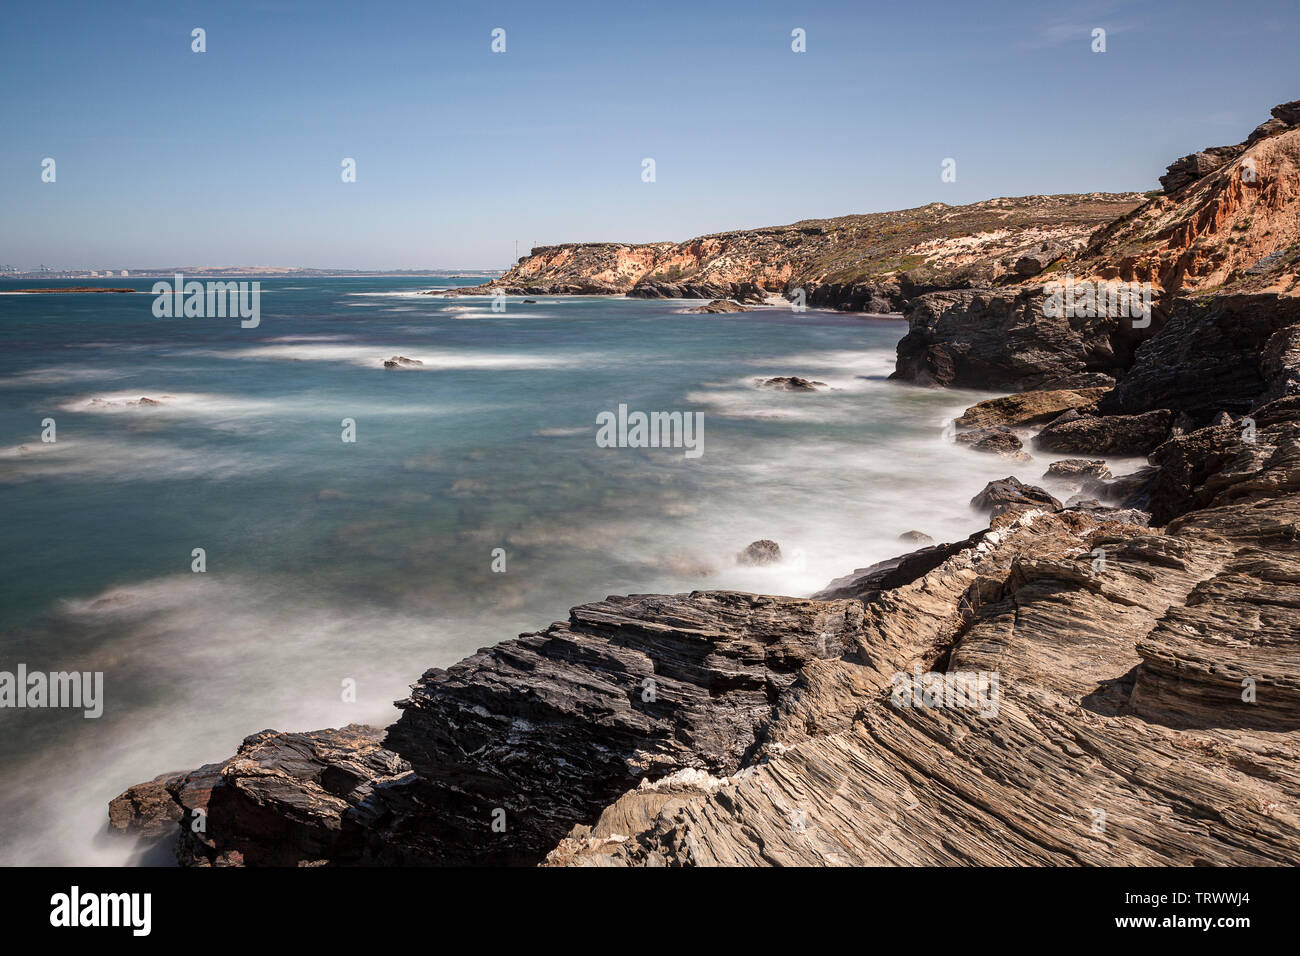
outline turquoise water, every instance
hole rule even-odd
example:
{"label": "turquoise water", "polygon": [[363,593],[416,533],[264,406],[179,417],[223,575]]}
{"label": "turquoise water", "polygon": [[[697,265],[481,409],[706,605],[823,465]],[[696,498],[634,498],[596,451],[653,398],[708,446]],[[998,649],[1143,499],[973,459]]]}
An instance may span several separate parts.
{"label": "turquoise water", "polygon": [[[736,315],[683,315],[692,302],[595,297],[507,301],[505,313],[492,313],[489,299],[421,296],[428,278],[263,279],[260,327],[243,330],[236,319],[156,319],[151,295],[0,295],[0,488],[6,538],[0,558],[0,669],[104,671],[106,711],[98,721],[60,710],[0,710],[0,862],[117,862],[126,852],[101,837],[107,800],[133,782],[229,755],[245,735],[264,728],[303,729],[396,719],[391,703],[426,669],[566,616],[569,606],[615,593],[726,588],[805,596],[842,573],[908,549],[896,536],[913,527],[948,541],[985,524],[964,502],[1014,466],[955,446],[940,431],[945,421],[983,395],[923,390],[886,382],[904,325],[895,320],[774,308]],[[704,454],[688,459],[680,448],[598,448],[595,416],[622,403],[632,410],[703,412]],[[754,378],[791,374],[824,381],[834,389],[813,395],[759,390]],[[778,540],[785,560],[762,569],[739,566],[733,556],[758,537]],[[421,369],[390,371],[381,362],[395,354],[422,360]],[[44,418],[56,421],[57,443],[40,442]],[[206,573],[190,570],[194,548],[206,549]],[[356,421],[356,443],[340,441],[345,417]],[[496,547],[505,549],[506,573],[491,571]],[[356,681],[356,702],[342,700],[343,681]],[[121,280],[146,291],[149,280]],[[34,284],[9,281],[0,292]]]}

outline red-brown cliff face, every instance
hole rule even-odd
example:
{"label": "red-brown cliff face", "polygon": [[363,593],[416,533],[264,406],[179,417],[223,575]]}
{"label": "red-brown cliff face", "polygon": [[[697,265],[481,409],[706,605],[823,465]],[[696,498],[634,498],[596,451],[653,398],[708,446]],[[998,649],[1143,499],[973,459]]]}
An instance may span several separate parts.
{"label": "red-brown cliff face", "polygon": [[1293,103],[1274,108],[1274,118],[1259,128],[1243,144],[1204,151],[1176,161],[1164,178],[1166,191],[1101,231],[1071,267],[1076,276],[1151,282],[1168,296],[1225,292],[1272,292],[1294,296],[1300,289],[1296,263],[1300,260],[1300,124],[1300,109]]}

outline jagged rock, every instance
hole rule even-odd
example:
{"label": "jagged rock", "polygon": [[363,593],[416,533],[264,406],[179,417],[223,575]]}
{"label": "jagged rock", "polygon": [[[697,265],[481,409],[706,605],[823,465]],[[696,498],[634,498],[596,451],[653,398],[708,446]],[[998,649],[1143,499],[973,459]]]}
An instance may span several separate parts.
{"label": "jagged rock", "polygon": [[1285,376],[1290,366],[1285,358],[1265,374],[1260,358],[1275,335],[1300,328],[1300,298],[1275,295],[1236,295],[1204,300],[1181,299],[1175,302],[1165,326],[1137,350],[1133,367],[1115,389],[1098,401],[1098,410],[1104,415],[1129,415],[1155,408],[1186,412],[1202,425],[1222,411],[1243,415],[1273,379]]}
{"label": "jagged rock", "polygon": [[781,391],[804,392],[814,392],[828,387],[826,383],[794,376],[776,377],[767,379],[755,378],[755,384],[759,387]]}
{"label": "jagged rock", "polygon": [[825,600],[852,598],[869,603],[885,592],[912,582],[924,576],[956,554],[972,547],[982,539],[985,533],[979,533],[956,543],[940,544],[924,548],[856,570],[831,582],[828,586],[814,595],[814,599]]}
{"label": "jagged rock", "polygon": [[744,565],[763,565],[775,563],[781,561],[781,553],[779,545],[774,541],[767,539],[761,539],[753,542],[737,555],[737,563]]}
{"label": "jagged rock", "polygon": [[1112,378],[1127,365],[1132,345],[1126,341],[1118,319],[1050,317],[1044,311],[1046,295],[1042,287],[1001,291],[980,290],[935,292],[916,298],[908,315],[909,332],[898,344],[896,370],[890,377],[923,384],[1020,391],[1075,387],[1072,382],[1098,382],[1097,373]]}
{"label": "jagged rock", "polygon": [[1087,477],[1102,479],[1108,479],[1112,477],[1111,471],[1104,460],[1070,459],[1063,459],[1050,464],[1043,478],[1048,479],[1069,479]]}
{"label": "jagged rock", "polygon": [[[548,865],[1117,865],[1238,865],[1300,861],[1300,816],[1293,810],[1300,786],[1290,769],[1299,754],[1295,651],[1297,603],[1289,596],[1269,606],[1265,642],[1244,647],[1239,635],[1250,630],[1250,594],[1263,587],[1277,595],[1299,577],[1300,543],[1293,535],[1279,556],[1260,562],[1257,546],[1300,515],[1295,496],[1260,508],[1237,505],[1230,514],[1200,514],[1204,524],[1162,532],[1078,512],[1023,517],[994,544],[987,539],[868,605],[859,654],[807,670],[761,750],[765,758],[730,776],[674,780],[660,790],[631,789],[592,828],[575,828],[548,858]],[[898,706],[890,690],[914,663],[952,674],[999,671],[997,712],[950,707]],[[851,711],[854,719],[806,730],[808,715]],[[1257,703],[1241,700],[1241,679],[1256,680]],[[1231,539],[1202,538],[1209,527],[1233,530]]]}
{"label": "jagged rock", "polygon": [[1237,157],[1243,151],[1241,146],[1227,146],[1225,147],[1214,147],[1182,157],[1167,167],[1167,173],[1158,178],[1165,194],[1172,194],[1198,181]]}
{"label": "jagged rock", "polygon": [[1010,510],[1028,507],[1060,511],[1063,507],[1059,501],[1043,489],[1022,483],[1014,477],[1010,476],[1004,479],[989,482],[981,492],[971,499],[971,505],[979,510],[991,510],[992,517],[997,517]]}
{"label": "jagged rock", "polygon": [[1113,481],[1105,482],[1102,491],[1103,496],[1106,501],[1122,503],[1127,506],[1144,507],[1148,505],[1151,485],[1154,481],[1158,471],[1157,467],[1146,466],[1134,472],[1116,477]]}
{"label": "jagged rock", "polygon": [[401,356],[393,356],[392,358],[383,362],[383,367],[387,369],[414,368],[423,366],[423,362]]}
{"label": "jagged rock", "polygon": [[1110,390],[1108,385],[1093,388],[1038,390],[1018,393],[984,401],[970,407],[954,423],[960,428],[977,428],[1001,425],[1012,426],[1024,426],[1044,423],[1069,410],[1094,403]]}
{"label": "jagged rock", "polygon": [[1273,107],[1270,111],[1272,116],[1280,121],[1287,126],[1293,126],[1300,125],[1300,100],[1296,100]]}
{"label": "jagged rock", "polygon": [[[695,592],[689,595],[619,597],[573,609],[568,622],[484,650],[447,670],[432,669],[418,682],[384,743],[410,762],[418,778],[402,827],[384,839],[438,862],[518,862],[539,860],[574,824],[594,819],[601,809],[644,777],[658,777],[691,767],[720,776],[738,770],[774,703],[810,662],[840,656],[861,622],[861,606],[857,601],[823,602],[717,592]],[[502,834],[492,831],[493,809],[504,809],[507,828]]]}
{"label": "jagged rock", "polygon": [[184,812],[168,791],[168,785],[180,779],[185,774],[178,772],[158,776],[150,781],[132,786],[109,803],[109,824],[115,830],[137,836],[152,837],[175,832]]}
{"label": "jagged rock", "polygon": [[1133,455],[1149,453],[1169,435],[1173,416],[1168,410],[1159,409],[1136,415],[1079,416],[1073,419],[1053,421],[1034,437],[1034,446],[1045,451],[1102,455]]}
{"label": "jagged rock", "polygon": [[1013,461],[1024,462],[1032,460],[1030,456],[1023,452],[1021,440],[1011,429],[999,426],[960,433],[956,437],[956,441],[961,444],[966,444],[974,450],[987,453],[993,453]]}

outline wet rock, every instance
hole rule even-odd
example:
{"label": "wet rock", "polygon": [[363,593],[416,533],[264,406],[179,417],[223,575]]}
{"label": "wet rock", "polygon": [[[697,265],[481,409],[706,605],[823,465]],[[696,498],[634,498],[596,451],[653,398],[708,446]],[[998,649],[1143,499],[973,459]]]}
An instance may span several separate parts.
{"label": "wet rock", "polygon": [[767,539],[761,539],[753,542],[737,555],[737,563],[748,566],[757,566],[775,563],[781,561],[781,553],[779,545],[774,541]]}
{"label": "wet rock", "polygon": [[976,545],[986,534],[981,531],[962,541],[925,547],[854,571],[835,580],[814,595],[815,599],[830,600],[851,598],[870,603],[887,591],[909,584],[923,577],[955,555]]}
{"label": "wet rock", "polygon": [[976,428],[1002,425],[1009,426],[1025,426],[1045,423],[1069,410],[1094,403],[1109,390],[1109,386],[1091,388],[1038,390],[1018,393],[981,402],[969,408],[955,423],[960,428]]}
{"label": "wet rock", "polygon": [[1147,508],[1149,504],[1150,490],[1158,471],[1155,466],[1145,466],[1134,472],[1116,477],[1113,481],[1105,482],[1101,493],[1106,501],[1133,507]]}
{"label": "wet rock", "polygon": [[1055,511],[1061,511],[1063,507],[1060,501],[1041,488],[1025,484],[1012,476],[1000,480],[989,482],[982,491],[971,499],[971,505],[979,510],[989,510],[994,518],[1008,511],[1027,507]]}
{"label": "wet rock", "polygon": [[916,530],[910,530],[899,535],[899,540],[912,543],[923,544],[930,544],[934,542],[933,538],[927,534]]}
{"label": "wet rock", "polygon": [[109,803],[109,825],[113,830],[134,836],[154,837],[167,833],[178,834],[177,826],[183,815],[182,809],[167,790],[168,786],[184,776],[182,772],[159,775],[150,781],[132,786]]}
{"label": "wet rock", "polygon": [[1034,437],[1034,446],[1044,451],[1119,456],[1146,454],[1164,441],[1170,433],[1173,417],[1169,410],[1160,409],[1136,415],[1113,415],[1099,416],[1085,415],[1053,421]]}
{"label": "wet rock", "polygon": [[1009,428],[1002,427],[981,428],[974,431],[959,433],[956,437],[957,443],[967,445],[974,450],[987,453],[993,453],[1013,461],[1024,462],[1032,460],[1030,456],[1023,452],[1021,439]]}
{"label": "wet rock", "polygon": [[812,392],[829,387],[826,383],[794,376],[755,379],[755,384],[759,387],[782,391],[803,392]]}
{"label": "wet rock", "polygon": [[1108,479],[1112,477],[1111,471],[1104,460],[1070,459],[1064,459],[1050,464],[1043,478],[1067,480],[1090,477],[1100,479]]}
{"label": "wet rock", "polygon": [[725,313],[748,312],[754,310],[727,299],[716,299],[708,304],[684,310],[689,313],[706,313],[710,314]]}
{"label": "wet rock", "polygon": [[423,362],[401,356],[395,356],[383,362],[384,369],[398,369],[423,367]]}

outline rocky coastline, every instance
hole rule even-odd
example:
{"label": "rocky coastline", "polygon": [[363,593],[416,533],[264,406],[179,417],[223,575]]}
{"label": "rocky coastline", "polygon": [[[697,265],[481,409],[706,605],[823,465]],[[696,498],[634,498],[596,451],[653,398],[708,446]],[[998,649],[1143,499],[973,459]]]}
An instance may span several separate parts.
{"label": "rocky coastline", "polygon": [[[804,287],[810,304],[907,312],[894,378],[921,385],[978,387],[1013,393],[972,407],[953,426],[972,451],[1007,457],[1008,476],[975,496],[990,524],[963,541],[928,545],[842,577],[808,599],[721,591],[614,597],[572,609],[569,618],[421,675],[392,726],[252,734],[228,760],[134,785],[109,805],[110,828],[170,848],[182,865],[1295,865],[1300,862],[1300,170],[1300,102],[1283,105],[1243,143],[1176,160],[1158,196],[1049,197],[1002,209],[1012,226],[957,256],[957,235],[1013,200],[884,215],[898,218],[828,227],[826,222],[701,238],[687,266],[675,244],[546,246],[473,294],[595,292],[748,300]],[[1157,290],[1149,324],[1098,314],[1049,317],[1043,281],[1067,273],[1081,281],[1148,282]],[[898,696],[913,676],[992,675],[993,707],[924,706]],[[827,232],[895,228],[883,265],[829,265]],[[1102,458],[1145,455],[1148,466],[1115,478]],[[1076,455],[1045,469],[1025,449]],[[929,242],[935,261],[908,259]]]}

